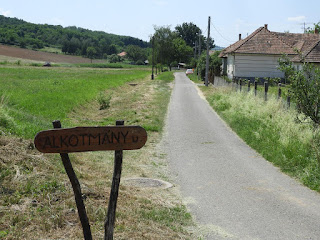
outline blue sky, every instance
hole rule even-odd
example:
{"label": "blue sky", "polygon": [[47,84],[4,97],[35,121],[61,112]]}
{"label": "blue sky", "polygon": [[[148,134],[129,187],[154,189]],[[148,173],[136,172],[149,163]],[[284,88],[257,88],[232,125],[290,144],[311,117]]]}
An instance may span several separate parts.
{"label": "blue sky", "polygon": [[320,19],[319,8],[320,10],[320,0],[271,0],[267,1],[251,0],[200,0],[196,1],[186,0],[177,0],[173,1],[165,0],[120,0],[116,1],[100,0],[53,0],[49,1],[41,0],[0,0],[0,14],[10,17],[16,17],[32,23],[44,23],[56,25],[81,27],[93,30],[99,30],[115,34],[132,36],[145,40],[149,40],[150,35],[154,34],[154,26],[171,26],[172,30],[176,26],[185,22],[192,22],[198,26],[205,32],[207,28],[208,16],[211,16],[211,35],[214,39],[216,45],[225,47],[238,40],[239,32],[244,37],[251,33],[259,27],[268,24],[268,28],[272,31],[298,33],[303,33],[303,22],[308,27],[312,27],[314,23],[318,23]]}

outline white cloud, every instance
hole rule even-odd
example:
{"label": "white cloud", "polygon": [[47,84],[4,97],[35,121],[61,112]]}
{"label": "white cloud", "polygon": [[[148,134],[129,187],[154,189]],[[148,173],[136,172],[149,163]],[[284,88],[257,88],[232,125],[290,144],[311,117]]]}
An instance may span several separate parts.
{"label": "white cloud", "polygon": [[306,17],[304,16],[298,16],[294,17],[288,17],[288,21],[295,22],[300,22],[305,21]]}
{"label": "white cloud", "polygon": [[7,11],[0,8],[0,15],[2,15],[6,17],[7,17],[11,16],[11,12],[12,11],[8,10]]}

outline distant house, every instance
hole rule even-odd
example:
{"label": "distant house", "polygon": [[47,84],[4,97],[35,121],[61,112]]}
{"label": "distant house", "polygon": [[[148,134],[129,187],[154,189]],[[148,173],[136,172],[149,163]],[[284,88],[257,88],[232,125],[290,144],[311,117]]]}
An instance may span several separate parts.
{"label": "distant house", "polygon": [[297,51],[301,52],[304,61],[313,63],[320,66],[320,36],[318,32],[314,34],[306,34],[286,33],[272,32],[268,30],[268,26],[266,23],[265,26],[259,28],[247,37],[241,40],[241,35],[239,35],[239,40],[222,51],[219,56],[223,59],[222,70],[225,75],[232,79],[235,78],[246,78],[248,79],[257,78],[277,77],[284,78],[284,73],[278,70],[278,60],[282,54],[286,54],[289,56],[296,66],[301,65],[302,60]]}
{"label": "distant house", "polygon": [[122,52],[118,54],[116,54],[120,57],[124,57],[128,54],[127,53],[123,51],[124,52]]}
{"label": "distant house", "polygon": [[186,64],[184,63],[180,63],[182,62],[178,63],[178,69],[183,68],[187,67],[186,66]]}

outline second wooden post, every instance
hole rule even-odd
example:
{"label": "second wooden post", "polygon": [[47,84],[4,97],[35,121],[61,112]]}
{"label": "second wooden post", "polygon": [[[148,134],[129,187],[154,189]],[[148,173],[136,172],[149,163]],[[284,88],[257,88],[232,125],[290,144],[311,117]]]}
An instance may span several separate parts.
{"label": "second wooden post", "polygon": [[[115,153],[114,168],[112,184],[109,201],[108,208],[107,217],[105,221],[105,240],[113,240],[113,236],[115,221],[116,209],[119,190],[120,181],[122,168],[123,152],[123,150],[116,150]],[[124,125],[124,121],[120,120],[122,121],[116,121],[116,126]]]}

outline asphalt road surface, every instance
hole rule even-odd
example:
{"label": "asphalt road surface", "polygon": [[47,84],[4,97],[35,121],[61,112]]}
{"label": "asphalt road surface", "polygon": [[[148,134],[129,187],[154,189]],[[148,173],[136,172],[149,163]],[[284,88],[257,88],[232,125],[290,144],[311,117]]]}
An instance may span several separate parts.
{"label": "asphalt road surface", "polygon": [[175,84],[170,103],[165,136],[163,142],[164,150],[168,156],[170,169],[174,178],[175,183],[180,187],[181,193],[187,205],[199,226],[199,230],[202,234],[204,239],[268,239],[272,240],[279,239],[283,240],[306,239],[320,239],[320,194],[310,190],[284,174],[249,147],[233,132],[224,123],[201,96],[196,86],[188,79],[184,73],[175,73]]}

